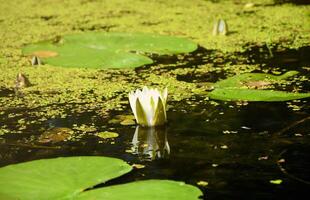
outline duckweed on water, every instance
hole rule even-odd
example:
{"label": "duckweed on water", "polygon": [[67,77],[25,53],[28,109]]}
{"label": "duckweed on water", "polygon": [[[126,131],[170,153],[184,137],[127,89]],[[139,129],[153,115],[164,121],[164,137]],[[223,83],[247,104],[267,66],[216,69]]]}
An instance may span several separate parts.
{"label": "duckweed on water", "polygon": [[[129,103],[124,101],[128,92],[144,85],[157,85],[161,87],[168,86],[170,101],[178,101],[191,98],[195,94],[205,95],[206,91],[210,89],[197,83],[213,82],[234,75],[257,70],[267,70],[260,66],[244,62],[249,58],[234,55],[235,52],[246,50],[247,44],[272,46],[275,42],[282,48],[296,48],[308,45],[310,33],[306,31],[310,28],[308,6],[294,6],[293,4],[269,5],[275,3],[271,0],[257,0],[254,5],[246,6],[247,1],[223,1],[216,3],[209,1],[187,1],[183,0],[175,1],[139,1],[129,0],[125,5],[121,0],[111,1],[79,1],[69,0],[65,2],[56,2],[45,1],[38,3],[32,0],[23,1],[19,0],[4,3],[0,5],[0,43],[0,88],[11,92],[6,95],[0,97],[1,110],[7,113],[12,112],[12,108],[22,108],[27,109],[29,115],[23,117],[29,121],[29,116],[35,117],[41,122],[56,117],[66,118],[69,113],[81,113],[89,111],[94,111],[105,119],[107,111],[121,109]],[[141,69],[131,70],[108,70],[70,69],[54,67],[49,65],[31,66],[31,58],[22,55],[21,49],[26,45],[40,41],[49,40],[60,41],[63,35],[88,31],[133,32],[141,31],[147,33],[152,33],[177,36],[188,38],[209,50],[217,50],[216,54],[210,57],[209,52],[198,53],[203,63],[195,64],[195,58],[189,58],[185,55],[178,55],[176,62],[160,64],[156,63],[145,70]],[[212,32],[213,22],[219,18],[225,19],[229,25],[230,33],[223,37],[213,37]],[[15,77],[19,73],[26,74],[32,85],[21,90],[23,96],[19,98],[14,96]],[[191,75],[193,81],[180,81],[181,75],[187,76]],[[2,127],[0,132],[8,132],[9,127]],[[27,127],[27,123],[19,125],[21,130]],[[229,54],[231,62],[223,62]],[[283,71],[279,70],[273,70],[274,74]],[[271,73],[269,68],[266,72]],[[306,81],[307,77],[301,80]]]}
{"label": "duckweed on water", "polygon": [[96,134],[97,136],[103,139],[115,138],[119,136],[119,134],[115,132],[103,131],[105,132],[100,132]]}

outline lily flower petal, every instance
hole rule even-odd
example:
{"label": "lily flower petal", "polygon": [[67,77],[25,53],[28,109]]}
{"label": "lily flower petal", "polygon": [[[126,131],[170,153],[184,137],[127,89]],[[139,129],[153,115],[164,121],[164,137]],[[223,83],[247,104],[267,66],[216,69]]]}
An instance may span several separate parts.
{"label": "lily flower petal", "polygon": [[134,92],[133,91],[129,93],[129,101],[134,115],[136,119],[137,123],[143,126],[155,126],[162,125],[167,122],[166,121],[167,118],[166,113],[166,105],[168,93],[167,88],[166,88],[161,92],[157,89],[147,88],[149,87],[144,86],[142,90],[142,91],[138,89]]}

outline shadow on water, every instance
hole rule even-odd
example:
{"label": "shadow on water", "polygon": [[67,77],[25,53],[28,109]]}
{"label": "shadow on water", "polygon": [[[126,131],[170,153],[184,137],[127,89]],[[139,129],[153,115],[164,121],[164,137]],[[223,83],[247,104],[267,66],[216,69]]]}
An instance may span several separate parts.
{"label": "shadow on water", "polygon": [[[170,101],[168,115],[169,122],[164,132],[143,130],[138,133],[135,125],[124,126],[119,124],[108,123],[109,119],[113,119],[116,115],[130,113],[129,106],[123,111],[113,111],[107,119],[98,116],[95,111],[82,113],[68,113],[67,117],[51,119],[37,123],[25,130],[26,134],[14,133],[2,135],[0,141],[0,165],[4,166],[9,164],[38,159],[62,156],[90,155],[109,156],[123,159],[131,164],[138,163],[146,166],[141,169],[134,169],[133,172],[98,186],[98,187],[137,180],[156,178],[178,180],[195,185],[200,181],[205,181],[209,183],[206,187],[199,186],[207,199],[298,199],[299,195],[308,194],[310,178],[310,158],[308,153],[310,149],[310,131],[309,107],[303,106],[301,110],[295,111],[289,108],[287,102],[276,102],[272,103],[260,102],[236,102],[206,101],[204,97],[194,96],[193,98],[177,102]],[[309,48],[292,51],[274,53],[274,57],[270,58],[260,57],[265,53],[258,53],[252,48],[252,52],[245,52],[244,56],[252,57],[252,63],[256,63],[282,66],[290,62],[298,69],[303,66],[309,66],[309,56]],[[200,48],[197,52],[180,58],[175,57],[171,58],[162,57],[157,59],[154,66],[160,63],[173,63],[178,60],[182,63],[171,68],[187,68],[212,62],[215,56],[219,62],[214,65],[219,67],[228,60],[221,54]],[[54,127],[66,127],[74,130],[76,137],[72,140],[55,143],[40,144],[36,141],[44,131]],[[100,139],[94,134],[103,131],[111,131],[119,133],[119,137],[112,139]],[[14,122],[18,117],[9,119],[1,115],[2,123],[11,124],[11,129],[15,126]],[[216,74],[207,81],[215,81],[226,74]],[[185,80],[189,82],[199,81],[195,75]],[[75,128],[83,126],[95,128],[87,131]],[[25,110],[11,110],[17,114],[25,113]],[[282,184],[272,184],[272,180],[282,180]],[[300,105],[307,105],[307,100],[300,100]],[[148,69],[141,67],[136,72],[141,72]]]}
{"label": "shadow on water", "polygon": [[9,88],[4,88],[0,87],[0,97],[14,96],[13,95],[15,94],[14,90],[8,89]]}
{"label": "shadow on water", "polygon": [[275,4],[280,4],[289,3],[297,5],[309,5],[310,3],[308,0],[275,0]]}
{"label": "shadow on water", "polygon": [[302,70],[302,68],[301,67],[310,65],[310,59],[309,61],[310,53],[310,48],[309,46],[298,48],[300,49],[284,49],[277,46],[277,45],[270,47],[268,45],[264,45],[259,47],[257,46],[249,47],[249,49],[245,52],[239,55],[243,55],[248,56],[249,60],[249,64],[258,64],[263,65],[261,64],[271,67],[284,67],[288,69],[295,70]]}

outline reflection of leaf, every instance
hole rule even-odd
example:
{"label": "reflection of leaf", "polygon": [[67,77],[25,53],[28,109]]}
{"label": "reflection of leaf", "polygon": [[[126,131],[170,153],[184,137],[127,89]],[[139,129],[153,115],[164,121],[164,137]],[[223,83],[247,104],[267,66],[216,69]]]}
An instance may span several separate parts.
{"label": "reflection of leaf", "polygon": [[310,97],[310,93],[292,93],[280,91],[266,90],[247,89],[231,88],[221,88],[217,89],[216,89],[209,93],[210,98],[227,101],[243,100],[248,101],[285,101],[297,99]]}
{"label": "reflection of leaf", "polygon": [[196,44],[186,39],[169,36],[156,35],[152,34],[131,33],[107,33],[91,32],[89,33],[78,34],[65,36],[62,40],[61,44],[52,44],[52,42],[43,42],[26,46],[22,51],[26,54],[33,54],[34,52],[51,51],[56,53],[59,55],[51,58],[41,57],[45,63],[60,66],[71,67],[105,68],[122,68],[135,67],[152,63],[151,59],[142,55],[133,53],[131,52],[143,53],[170,54],[184,53],[193,51],[197,48]]}
{"label": "reflection of leaf", "polygon": [[310,93],[293,93],[281,91],[267,90],[259,90],[262,88],[269,85],[273,82],[276,82],[298,74],[298,72],[294,71],[290,71],[280,76],[271,75],[262,73],[247,73],[230,77],[224,80],[219,81],[214,84],[215,89],[209,93],[210,98],[227,101],[241,100],[250,101],[285,101],[297,99],[310,97]]}
{"label": "reflection of leaf", "polygon": [[[98,184],[103,183],[114,178],[118,177],[131,171],[132,167],[123,161],[115,158],[99,157],[72,157],[51,159],[39,160],[18,164],[8,166],[0,168],[0,199],[11,199],[28,200],[41,199],[52,200],[61,199],[65,200],[84,199],[97,199],[101,196],[107,196],[103,199],[120,199],[117,197],[128,194],[128,198],[120,198],[123,199],[155,199],[154,194],[157,199],[172,199],[171,196],[175,194],[175,199],[197,199],[201,193],[197,188],[178,182],[156,180],[144,181],[109,187],[105,187],[101,189],[91,190],[86,190]],[[154,193],[154,190],[158,191],[159,193]],[[144,195],[141,198],[140,193]]]}

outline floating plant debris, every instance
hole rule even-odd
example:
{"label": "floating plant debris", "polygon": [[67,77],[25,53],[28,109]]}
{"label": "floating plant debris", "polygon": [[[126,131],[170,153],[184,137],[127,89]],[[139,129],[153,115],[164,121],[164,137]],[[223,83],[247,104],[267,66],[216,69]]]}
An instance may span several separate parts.
{"label": "floating plant debris", "polygon": [[57,127],[50,129],[41,134],[38,140],[39,143],[54,143],[63,142],[67,140],[71,137],[74,132],[72,129],[63,127]]}
{"label": "floating plant debris", "polygon": [[104,132],[100,132],[96,134],[99,138],[106,139],[115,138],[119,136],[119,134],[115,132],[105,131]]}
{"label": "floating plant debris", "polygon": [[108,121],[108,123],[113,124],[129,125],[133,125],[137,123],[135,123],[135,119],[134,115],[116,115],[116,116]]}
{"label": "floating plant debris", "polygon": [[32,86],[31,85],[31,84],[29,80],[26,75],[22,74],[23,73],[18,73],[17,78],[16,76],[14,91],[15,91],[15,95],[19,97],[23,96],[23,94],[21,90],[26,87]]}
{"label": "floating plant debris", "polygon": [[213,28],[213,35],[227,35],[228,31],[228,29],[227,22],[225,20],[221,19],[220,19],[216,21]]}
{"label": "floating plant debris", "polygon": [[31,65],[35,66],[36,65],[41,65],[42,63],[40,58],[36,56],[33,56],[31,60]]}
{"label": "floating plant debris", "polygon": [[16,89],[20,89],[22,88],[31,86],[31,84],[29,80],[26,75],[22,74],[23,73],[18,73],[17,78],[16,76],[15,87]]}
{"label": "floating plant debris", "polygon": [[283,181],[280,179],[276,179],[268,181],[272,184],[274,184],[278,185],[282,183]]}

